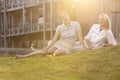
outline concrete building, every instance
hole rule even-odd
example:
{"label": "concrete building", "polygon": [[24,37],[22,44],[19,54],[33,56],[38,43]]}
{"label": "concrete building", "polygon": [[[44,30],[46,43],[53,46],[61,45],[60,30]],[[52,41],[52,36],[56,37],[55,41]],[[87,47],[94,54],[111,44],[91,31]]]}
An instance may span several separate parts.
{"label": "concrete building", "polygon": [[52,39],[53,36],[56,28],[61,22],[58,16],[59,11],[62,10],[68,10],[70,14],[72,20],[80,22],[80,24],[82,28],[83,36],[85,36],[89,30],[92,25],[93,24],[98,22],[98,17],[100,13],[106,13],[111,17],[112,23],[112,30],[114,34],[116,39],[119,39],[120,33],[120,22],[119,24],[120,18],[120,1],[118,0],[1,0],[0,11],[0,47],[17,48],[26,48],[30,47],[33,42],[34,46],[34,47],[38,47],[41,48],[45,46],[48,40]]}
{"label": "concrete building", "polygon": [[[55,10],[58,10],[56,5],[56,1],[48,0],[4,0],[2,1],[1,10],[1,19],[2,21],[0,25],[1,25],[1,47],[17,47],[19,48],[30,47],[31,43],[34,43],[34,46],[37,47],[43,47],[46,43],[47,40],[50,40],[53,36],[54,30],[56,25],[57,27],[58,21],[57,13],[53,13],[58,11]],[[52,8],[52,6],[53,4],[55,8]]]}

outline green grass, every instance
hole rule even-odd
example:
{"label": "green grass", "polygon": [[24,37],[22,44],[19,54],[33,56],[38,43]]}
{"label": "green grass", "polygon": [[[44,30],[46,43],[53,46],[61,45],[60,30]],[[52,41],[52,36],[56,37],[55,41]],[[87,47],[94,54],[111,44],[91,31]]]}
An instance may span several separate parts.
{"label": "green grass", "polygon": [[39,56],[22,59],[16,59],[13,57],[0,57],[0,80],[120,80],[120,45],[119,45],[115,47],[109,47],[91,51],[89,50],[71,54],[69,55],[60,56],[44,57]]}

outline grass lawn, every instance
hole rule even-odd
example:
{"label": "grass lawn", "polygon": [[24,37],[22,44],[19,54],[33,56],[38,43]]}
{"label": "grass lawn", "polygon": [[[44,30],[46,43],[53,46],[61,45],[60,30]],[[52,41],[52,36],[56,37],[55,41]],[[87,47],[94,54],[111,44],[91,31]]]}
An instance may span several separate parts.
{"label": "grass lawn", "polygon": [[0,57],[0,80],[120,80],[120,45],[119,45],[115,47],[108,47],[96,50],[92,50],[92,51],[89,50],[71,54],[69,55],[60,56],[44,57],[39,56],[22,59],[16,59],[13,57]]}

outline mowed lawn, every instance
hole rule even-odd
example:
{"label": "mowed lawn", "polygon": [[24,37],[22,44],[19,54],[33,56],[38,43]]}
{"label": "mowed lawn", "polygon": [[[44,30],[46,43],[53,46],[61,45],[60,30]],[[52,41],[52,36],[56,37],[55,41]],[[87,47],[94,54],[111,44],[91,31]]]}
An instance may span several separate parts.
{"label": "mowed lawn", "polygon": [[120,80],[120,45],[119,45],[115,47],[108,47],[96,50],[80,51],[82,52],[74,53],[69,55],[59,56],[53,56],[49,57],[49,56],[46,57],[38,56],[22,59],[15,59],[15,57],[0,57],[0,80]]}

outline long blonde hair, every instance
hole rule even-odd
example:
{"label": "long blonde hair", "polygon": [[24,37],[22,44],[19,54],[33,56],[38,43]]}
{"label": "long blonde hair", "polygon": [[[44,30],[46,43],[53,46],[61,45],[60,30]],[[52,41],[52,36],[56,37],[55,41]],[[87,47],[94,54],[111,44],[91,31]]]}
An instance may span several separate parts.
{"label": "long blonde hair", "polygon": [[106,22],[107,26],[107,29],[111,29],[111,22],[110,18],[107,14],[103,13],[99,15],[99,19],[102,15],[104,18],[104,19],[107,23]]}

